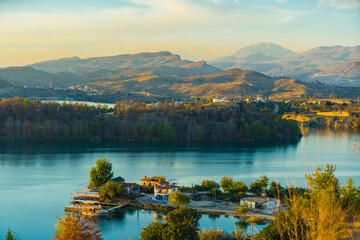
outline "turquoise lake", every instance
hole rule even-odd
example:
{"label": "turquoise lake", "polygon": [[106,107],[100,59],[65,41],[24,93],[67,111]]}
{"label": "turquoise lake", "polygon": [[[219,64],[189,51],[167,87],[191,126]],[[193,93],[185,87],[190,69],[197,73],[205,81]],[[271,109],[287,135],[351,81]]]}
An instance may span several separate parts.
{"label": "turquoise lake", "polygon": [[[249,143],[245,144],[234,143],[168,144],[161,143],[151,144],[119,143],[39,142],[0,142],[0,237],[4,236],[9,227],[18,234],[20,239],[31,240],[50,239],[54,234],[54,225],[59,217],[64,215],[64,206],[69,204],[70,193],[86,186],[90,169],[98,158],[107,157],[113,164],[114,175],[123,177],[128,182],[139,182],[144,176],[161,175],[177,179],[180,185],[200,184],[205,179],[220,180],[222,176],[229,175],[238,180],[242,180],[249,183],[264,173],[272,180],[278,180],[283,185],[305,185],[304,176],[305,172],[312,172],[316,166],[323,165],[327,163],[336,164],[337,168],[335,175],[343,182],[350,176],[355,180],[355,184],[359,187],[360,179],[360,149],[355,149],[355,140],[360,139],[359,133],[344,130],[338,131],[327,129],[313,129],[303,128],[304,137],[297,142],[277,144]],[[100,228],[105,240],[120,239],[127,239],[127,236],[138,237],[142,227],[159,218],[153,212],[149,211],[125,209],[117,215],[107,219],[93,219]],[[233,217],[212,217],[205,214],[200,221],[200,228],[219,227],[227,231],[232,231],[238,219]]]}

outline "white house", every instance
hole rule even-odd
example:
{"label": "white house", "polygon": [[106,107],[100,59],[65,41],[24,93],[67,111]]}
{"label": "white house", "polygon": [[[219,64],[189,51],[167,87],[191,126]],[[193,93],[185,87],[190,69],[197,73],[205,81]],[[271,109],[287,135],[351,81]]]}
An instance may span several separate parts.
{"label": "white house", "polygon": [[154,186],[154,195],[156,199],[161,200],[167,201],[168,199],[169,194],[174,192],[178,191],[179,187],[180,186],[172,185],[157,185],[159,186]]}
{"label": "white house", "polygon": [[213,103],[220,103],[224,102],[228,102],[230,101],[226,98],[219,98],[221,99],[214,98],[213,101]]}
{"label": "white house", "polygon": [[259,208],[265,208],[269,210],[274,210],[280,207],[280,200],[278,199],[273,198],[257,197],[251,197],[249,198],[244,198],[240,200],[240,206],[247,204],[249,207],[250,208],[254,209]]}

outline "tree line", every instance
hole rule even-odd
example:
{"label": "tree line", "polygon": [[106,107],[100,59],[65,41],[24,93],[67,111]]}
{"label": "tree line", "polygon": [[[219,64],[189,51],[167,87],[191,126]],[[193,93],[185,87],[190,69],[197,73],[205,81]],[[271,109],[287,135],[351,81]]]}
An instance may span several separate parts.
{"label": "tree line", "polygon": [[282,119],[267,108],[258,108],[244,103],[240,103],[230,106],[203,105],[197,102],[176,105],[172,102],[167,102],[145,105],[147,104],[131,101],[117,103],[114,108],[107,109],[100,106],[89,106],[85,104],[73,103],[42,102],[38,100],[16,98],[4,99],[0,102],[0,139],[7,140],[58,140],[67,141],[71,140],[94,141],[119,141],[152,142],[160,141],[167,142],[206,142],[211,141],[216,142],[239,141],[273,141],[297,139],[301,137],[301,132],[294,121]]}

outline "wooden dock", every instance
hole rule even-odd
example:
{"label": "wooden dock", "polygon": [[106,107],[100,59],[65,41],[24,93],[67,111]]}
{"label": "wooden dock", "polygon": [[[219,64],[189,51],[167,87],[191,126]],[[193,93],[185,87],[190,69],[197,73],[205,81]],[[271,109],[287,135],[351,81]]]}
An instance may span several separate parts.
{"label": "wooden dock", "polygon": [[[98,205],[105,206],[111,206],[111,208],[103,208],[111,213],[117,209],[119,209],[128,205],[127,203],[125,204],[119,204],[108,203],[104,204],[100,204]],[[65,206],[65,211],[68,212],[81,212],[83,211],[83,207],[82,206],[74,205],[68,205],[70,206]]]}
{"label": "wooden dock", "polygon": [[127,205],[118,205],[120,206],[116,206],[109,209],[106,209],[111,213],[112,211],[116,211],[114,210],[119,209]]}

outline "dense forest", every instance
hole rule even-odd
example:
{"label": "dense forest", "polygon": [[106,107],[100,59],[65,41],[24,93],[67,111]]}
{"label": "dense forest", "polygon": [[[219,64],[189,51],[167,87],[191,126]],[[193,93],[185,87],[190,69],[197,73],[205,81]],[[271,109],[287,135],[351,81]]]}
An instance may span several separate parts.
{"label": "dense forest", "polygon": [[162,102],[148,104],[131,101],[116,103],[114,108],[109,109],[103,106],[88,106],[84,104],[73,103],[40,102],[42,101],[17,98],[3,99],[0,103],[0,138],[4,140],[61,140],[66,141],[70,140],[97,141],[122,141],[149,142],[153,141],[176,142],[204,142],[211,141],[216,142],[239,141],[275,141],[299,139],[301,134],[297,124],[291,120],[285,120],[266,108],[260,108],[243,103],[232,105],[205,105],[198,103],[185,103],[176,105],[172,102]]}

